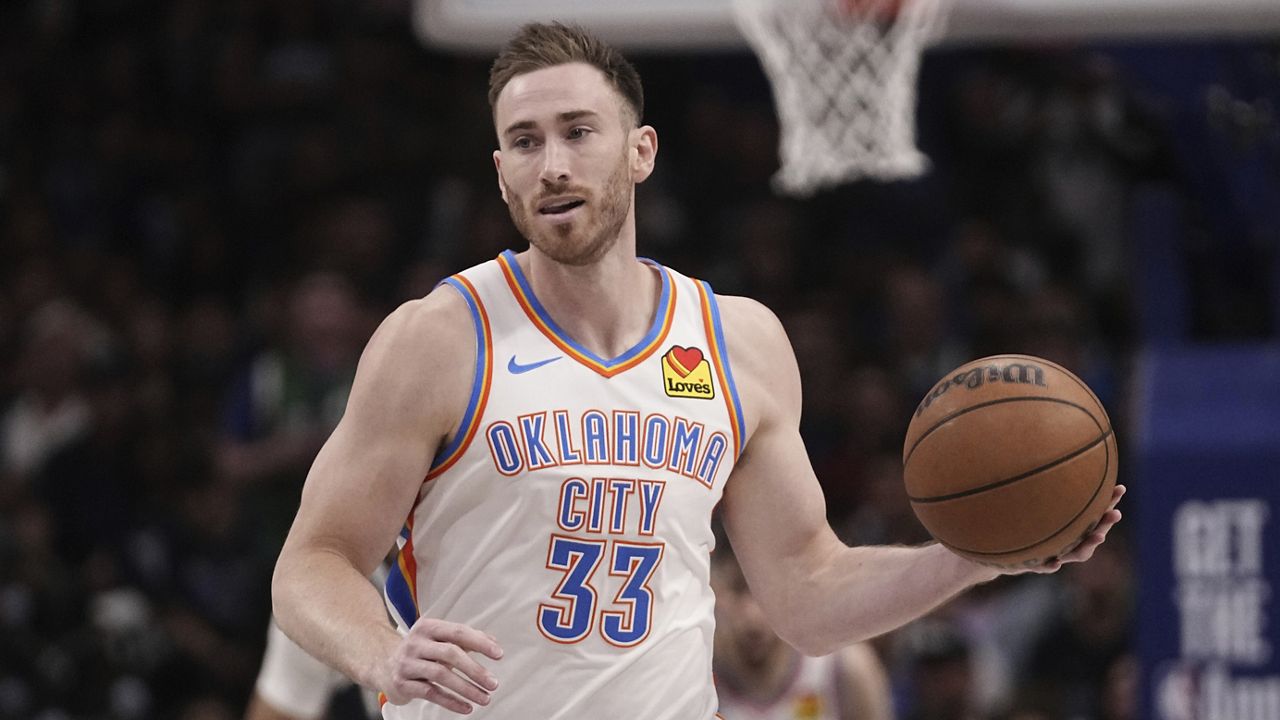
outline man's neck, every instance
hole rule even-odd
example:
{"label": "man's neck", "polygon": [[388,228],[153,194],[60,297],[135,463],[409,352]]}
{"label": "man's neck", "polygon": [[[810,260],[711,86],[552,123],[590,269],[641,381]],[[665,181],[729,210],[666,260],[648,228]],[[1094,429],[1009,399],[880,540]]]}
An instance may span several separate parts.
{"label": "man's neck", "polygon": [[555,321],[574,341],[603,358],[615,358],[638,343],[651,327],[661,289],[661,278],[653,268],[637,261],[633,248],[619,244],[598,261],[582,266],[568,266],[550,259],[535,249],[518,255],[517,259],[539,301]]}

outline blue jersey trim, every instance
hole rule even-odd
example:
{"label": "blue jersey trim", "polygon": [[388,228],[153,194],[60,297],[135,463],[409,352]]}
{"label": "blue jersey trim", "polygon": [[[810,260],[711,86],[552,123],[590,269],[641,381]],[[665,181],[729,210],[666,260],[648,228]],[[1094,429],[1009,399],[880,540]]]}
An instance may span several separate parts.
{"label": "blue jersey trim", "polygon": [[398,563],[394,563],[391,567],[384,586],[387,599],[398,615],[405,627],[412,627],[418,618],[418,612],[415,599],[407,581]]}
{"label": "blue jersey trim", "polygon": [[478,414],[490,352],[486,338],[485,325],[477,299],[464,284],[453,276],[441,281],[441,285],[448,285],[458,291],[466,302],[472,318],[475,331],[477,352],[471,394],[457,433],[444,448],[439,451],[433,461],[431,468],[439,467],[444,461],[455,453],[466,439],[471,425],[479,420]]}
{"label": "blue jersey trim", "polygon": [[586,358],[607,368],[612,368],[626,362],[649,348],[662,331],[667,312],[667,307],[671,299],[671,281],[667,272],[660,264],[646,258],[637,259],[658,269],[662,280],[662,287],[659,301],[652,325],[646,334],[639,342],[622,354],[612,359],[603,359],[574,340],[561,328],[555,322],[540,303],[517,261],[514,252],[507,249],[502,254],[522,292],[537,316],[556,337]]}
{"label": "blue jersey trim", "polygon": [[726,381],[728,393],[732,400],[732,404],[737,426],[744,435],[741,445],[738,449],[738,457],[740,457],[745,441],[746,426],[744,420],[740,400],[731,366],[728,348],[723,331],[722,323],[717,300],[711,285],[705,281],[699,281],[703,287],[707,298],[715,337],[715,341],[720,350],[722,365]]}

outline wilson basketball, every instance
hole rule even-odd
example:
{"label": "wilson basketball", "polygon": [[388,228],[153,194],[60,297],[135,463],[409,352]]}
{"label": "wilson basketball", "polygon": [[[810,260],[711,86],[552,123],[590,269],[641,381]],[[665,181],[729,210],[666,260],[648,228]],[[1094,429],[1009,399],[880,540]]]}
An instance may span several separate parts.
{"label": "wilson basketball", "polygon": [[905,487],[916,516],[935,539],[961,555],[983,563],[1005,567],[1034,565],[1066,552],[1090,531],[1109,505],[1117,474],[1117,446],[1108,415],[1094,393],[1079,378],[1055,363],[1027,355],[999,355],[974,360],[945,375],[921,401],[908,427],[903,454]]}

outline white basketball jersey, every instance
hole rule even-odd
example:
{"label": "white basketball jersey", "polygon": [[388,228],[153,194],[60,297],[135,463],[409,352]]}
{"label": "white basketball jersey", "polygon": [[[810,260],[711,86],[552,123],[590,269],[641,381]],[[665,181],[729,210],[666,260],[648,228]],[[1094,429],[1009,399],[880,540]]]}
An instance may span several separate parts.
{"label": "white basketball jersey", "polygon": [[[714,544],[710,520],[741,447],[743,423],[714,296],[707,285],[650,262],[663,287],[653,325],[637,345],[614,359],[600,358],[563,333],[537,299],[511,251],[444,281],[462,295],[471,309],[479,346],[471,398],[459,431],[437,455],[402,534],[399,561],[387,583],[387,604],[403,629],[422,615],[466,624],[496,636],[505,652],[500,662],[481,658],[501,682],[488,707],[475,707],[474,717],[516,720],[711,720],[718,706],[712,679],[713,595],[709,586],[709,554]],[[399,707],[384,705],[384,718],[398,720],[457,717],[436,706],[418,701]]]}
{"label": "white basketball jersey", "polygon": [[735,694],[722,684],[719,692],[720,712],[725,720],[842,720],[840,706],[841,670],[839,656],[834,654],[816,658],[797,655],[793,674],[785,689],[772,699],[761,701]]}

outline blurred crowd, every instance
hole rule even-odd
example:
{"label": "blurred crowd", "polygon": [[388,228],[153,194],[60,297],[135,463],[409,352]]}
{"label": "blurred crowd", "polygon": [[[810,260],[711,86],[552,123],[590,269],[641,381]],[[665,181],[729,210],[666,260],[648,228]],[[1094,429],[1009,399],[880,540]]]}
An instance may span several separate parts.
{"label": "blurred crowd", "polygon": [[[489,155],[494,145],[485,96],[488,58],[450,56],[423,47],[408,28],[408,0],[35,0],[0,4],[0,720],[223,720],[240,716],[259,663],[269,615],[269,577],[310,461],[341,413],[361,348],[382,316],[452,272],[522,245],[499,199]],[[1126,370],[1143,333],[1133,319],[1129,200],[1144,186],[1188,187],[1178,160],[1178,131],[1113,59],[1085,48],[951,52],[925,62],[919,132],[935,168],[919,182],[850,185],[801,202],[771,195],[777,128],[768,86],[750,54],[636,56],[662,143],[656,175],[638,190],[640,253],[710,281],[720,292],[755,296],[778,312],[792,338],[806,385],[803,431],[826,492],[832,523],[848,542],[914,543],[928,539],[907,506],[901,480],[900,443],[913,405],[944,371],[983,353],[1022,352],[1051,358],[1084,377],[1124,428]],[[1122,531],[1094,561],[1052,577],[1012,578],[986,586],[876,644],[890,672],[900,717],[923,720],[1132,720],[1135,670],[1130,633],[1133,591],[1129,545]],[[1224,326],[1208,311],[1201,332],[1272,333],[1266,275],[1247,262],[1210,277],[1207,307],[1250,322]],[[1198,212],[1183,222],[1190,237],[1214,239],[1213,213]]]}

